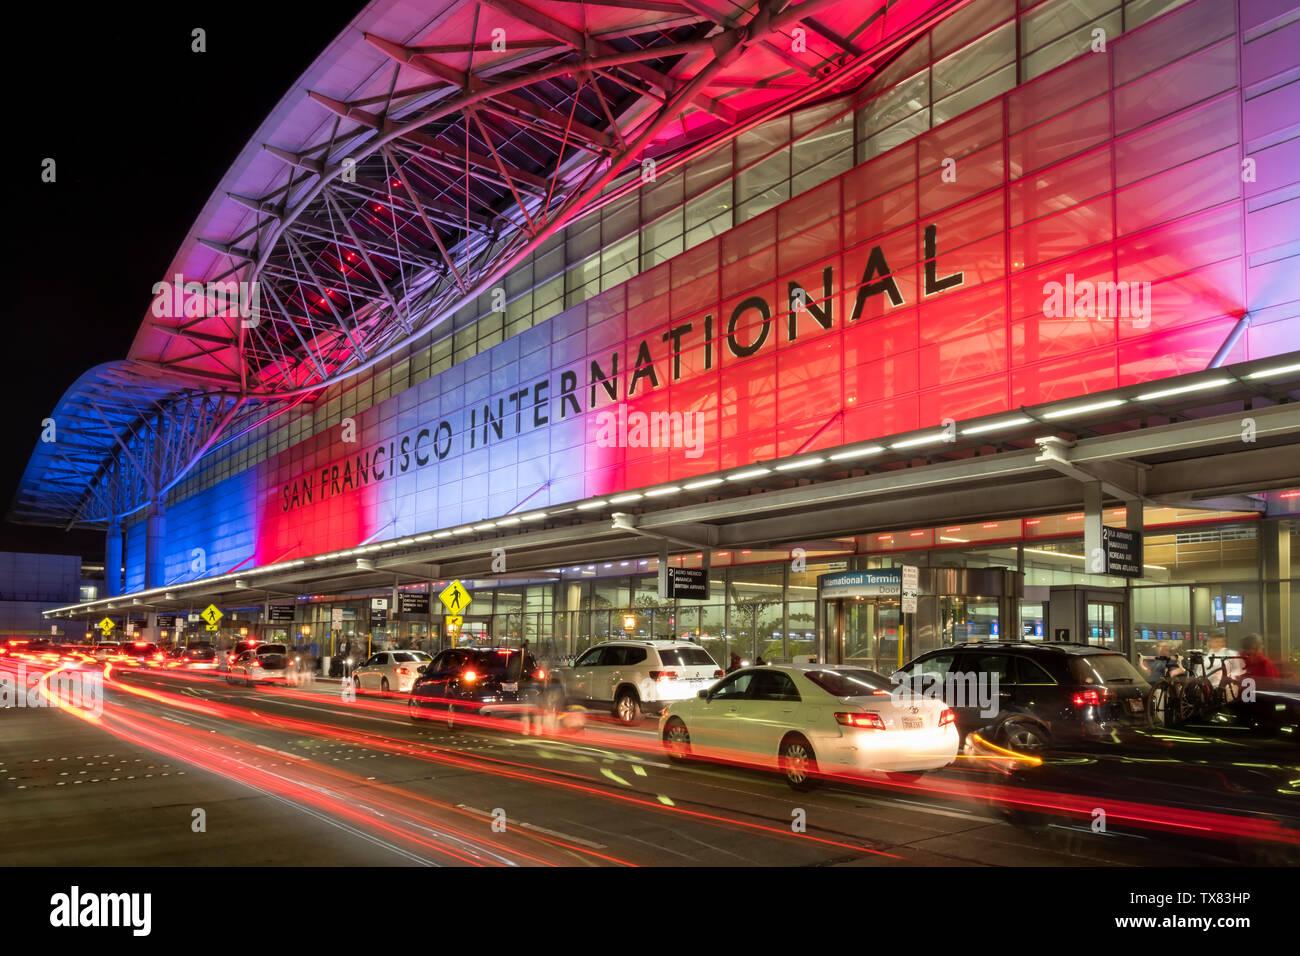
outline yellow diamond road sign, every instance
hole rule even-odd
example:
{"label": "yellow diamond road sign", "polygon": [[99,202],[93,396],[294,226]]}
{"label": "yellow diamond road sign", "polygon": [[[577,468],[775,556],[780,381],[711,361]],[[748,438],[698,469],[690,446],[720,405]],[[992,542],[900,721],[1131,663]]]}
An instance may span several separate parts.
{"label": "yellow diamond road sign", "polygon": [[205,622],[210,626],[215,626],[223,616],[222,612],[214,605],[211,604],[202,611],[200,615]]}
{"label": "yellow diamond road sign", "polygon": [[455,638],[460,636],[461,629],[463,624],[463,617],[459,616],[453,616],[449,615],[445,619],[448,636]]}
{"label": "yellow diamond road sign", "polygon": [[113,629],[115,625],[113,621],[107,617],[100,622],[99,623],[99,627],[106,635]]}
{"label": "yellow diamond road sign", "polygon": [[440,599],[450,613],[454,615],[462,614],[472,600],[472,596],[464,587],[459,580],[455,580],[438,595]]}

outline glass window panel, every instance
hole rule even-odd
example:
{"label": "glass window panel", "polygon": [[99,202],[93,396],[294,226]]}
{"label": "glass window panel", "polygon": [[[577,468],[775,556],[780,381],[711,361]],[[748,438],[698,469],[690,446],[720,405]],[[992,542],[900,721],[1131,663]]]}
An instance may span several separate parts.
{"label": "glass window panel", "polygon": [[850,112],[843,115],[827,124],[809,133],[793,145],[792,169],[797,173],[808,169],[846,149],[851,149],[853,116]]}
{"label": "glass window panel", "polygon": [[852,114],[852,105],[850,99],[845,97],[799,111],[793,115],[793,139],[796,144],[802,138],[812,130],[840,114]]}
{"label": "glass window panel", "polygon": [[936,99],[955,92],[1013,62],[1015,55],[1015,39],[1014,24],[1009,23],[986,37],[973,43],[934,65],[933,70],[933,93]]}
{"label": "glass window panel", "polygon": [[1125,15],[1126,25],[1130,31],[1171,10],[1190,2],[1190,0],[1133,0],[1126,4]]}
{"label": "glass window panel", "polygon": [[679,171],[657,177],[656,183],[645,183],[640,191],[641,201],[640,205],[642,222],[648,222],[657,218],[674,206],[680,205],[683,201],[684,178]]}
{"label": "glass window panel", "polygon": [[584,223],[580,226],[571,228],[566,239],[566,257],[571,264],[598,251],[601,243],[600,226],[598,222]]}
{"label": "glass window panel", "polygon": [[602,241],[607,247],[611,242],[635,233],[638,227],[639,207],[636,195],[605,208],[601,214],[601,223]]}
{"label": "glass window panel", "polygon": [[928,70],[923,70],[865,104],[859,110],[859,137],[865,139],[883,130],[929,106],[930,80]]}
{"label": "glass window panel", "polygon": [[1013,63],[974,83],[957,93],[937,102],[934,107],[934,123],[938,125],[1014,88],[1016,69]]}
{"label": "glass window panel", "polygon": [[789,198],[790,183],[786,181],[743,204],[737,209],[737,222],[739,223],[747,221],[773,208]]}
{"label": "glass window panel", "polygon": [[976,0],[943,19],[932,31],[932,58],[938,59],[985,33],[995,25],[1008,19],[1015,14],[1015,0]]}
{"label": "glass window panel", "polygon": [[648,224],[642,228],[641,237],[642,250],[653,250],[676,237],[680,237],[683,231],[683,210],[679,208],[674,210],[668,215]]}
{"label": "glass window panel", "polygon": [[743,134],[736,139],[736,162],[738,166],[745,166],[766,155],[789,142],[790,136],[790,117],[784,116],[762,125],[753,130]]}
{"label": "glass window panel", "polygon": [[769,190],[779,184],[784,184],[788,187],[790,150],[787,148],[739,174],[736,179],[736,196],[738,203],[742,203]]}
{"label": "glass window panel", "polygon": [[791,191],[792,195],[798,195],[847,171],[852,167],[853,156],[851,148],[843,151],[817,166],[796,175],[792,180]]}
{"label": "glass window panel", "polygon": [[687,196],[696,196],[729,178],[732,172],[732,151],[729,144],[687,163],[685,175],[685,188]]}
{"label": "glass window panel", "polygon": [[927,108],[866,140],[863,145],[861,159],[866,160],[884,153],[912,139],[930,128],[930,110]]}
{"label": "glass window panel", "polygon": [[1094,29],[1103,29],[1109,38],[1121,33],[1121,14],[1117,10],[1076,30],[1024,56],[1023,61],[1022,81],[1027,81],[1048,72],[1078,56],[1090,53]]}
{"label": "glass window panel", "polygon": [[664,263],[684,250],[684,244],[682,235],[678,235],[661,245],[641,256],[641,271],[644,272],[657,265]]}
{"label": "glass window panel", "polygon": [[[1020,22],[1022,51],[1033,51],[1096,19],[1119,8],[1119,0],[1057,0],[1025,13]],[[1107,37],[1114,36],[1108,28]]]}
{"label": "glass window panel", "polygon": [[687,201],[685,208],[685,226],[688,230],[707,222],[712,221],[731,210],[732,185],[729,180],[697,197]]}

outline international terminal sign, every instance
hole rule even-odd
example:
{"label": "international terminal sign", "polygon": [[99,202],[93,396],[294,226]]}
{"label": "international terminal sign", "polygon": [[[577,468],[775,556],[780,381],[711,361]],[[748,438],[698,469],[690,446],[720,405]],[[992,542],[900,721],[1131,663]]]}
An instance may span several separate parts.
{"label": "international terminal sign", "polygon": [[[1114,108],[1104,58],[1081,57],[1077,65],[1035,81],[851,170],[357,414],[352,441],[336,426],[283,451],[249,474],[195,496],[231,495],[217,506],[223,518],[255,527],[255,560],[270,562],[557,505],[1015,408],[1078,396],[1205,367],[1251,301],[1252,267],[1245,263],[1238,148],[1229,143],[1196,164],[1196,187],[1183,187],[1185,156],[1129,147],[1143,131]],[[1295,339],[1253,322],[1228,361],[1286,352]],[[1269,272],[1271,293],[1295,281]],[[249,557],[232,547],[230,566]]]}

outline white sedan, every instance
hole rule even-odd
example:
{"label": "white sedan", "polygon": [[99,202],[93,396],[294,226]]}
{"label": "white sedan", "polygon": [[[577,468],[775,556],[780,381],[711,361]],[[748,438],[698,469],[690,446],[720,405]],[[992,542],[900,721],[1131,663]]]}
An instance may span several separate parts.
{"label": "white sedan", "polygon": [[433,657],[426,652],[415,650],[393,650],[374,653],[352,672],[354,685],[360,689],[373,689],[387,692],[394,690],[408,694],[419,674],[419,668],[430,663]]}
{"label": "white sedan", "polygon": [[660,721],[660,735],[669,756],[679,760],[693,755],[777,767],[797,790],[813,786],[818,769],[829,773],[920,772],[946,767],[956,759],[959,741],[954,712],[943,701],[914,694],[873,672],[854,667],[811,664],[753,667],[735,671],[692,699],[669,704]]}
{"label": "white sedan", "polygon": [[227,683],[233,683],[237,680],[241,680],[251,687],[254,683],[267,682],[296,686],[302,683],[299,658],[284,644],[260,644],[254,648],[242,652],[230,665],[226,678]]}

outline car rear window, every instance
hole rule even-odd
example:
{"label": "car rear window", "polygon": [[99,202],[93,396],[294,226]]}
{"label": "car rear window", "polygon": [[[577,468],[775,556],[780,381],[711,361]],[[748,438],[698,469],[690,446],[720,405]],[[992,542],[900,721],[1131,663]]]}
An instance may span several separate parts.
{"label": "car rear window", "polygon": [[257,649],[257,655],[287,655],[287,646],[278,644],[271,644],[269,645],[263,645]]}
{"label": "car rear window", "polygon": [[681,648],[662,648],[658,651],[663,665],[670,666],[718,666],[705,649],[694,647],[683,647]]}
{"label": "car rear window", "polygon": [[887,679],[866,669],[847,669],[843,670],[808,671],[804,674],[812,682],[834,696],[844,697],[872,696],[876,690],[890,691],[894,685]]}
{"label": "car rear window", "polygon": [[[504,675],[517,674],[520,664],[518,656],[521,652],[517,649],[502,649],[479,651],[471,652],[471,660],[467,663],[475,669],[485,673]],[[535,669],[535,664],[530,654],[525,663],[525,670]]]}
{"label": "car rear window", "polygon": [[1070,670],[1073,677],[1080,683],[1143,683],[1146,679],[1127,658],[1119,654],[1089,654],[1072,658],[1070,662]]}
{"label": "car rear window", "polygon": [[395,652],[392,655],[393,661],[399,663],[414,662],[418,658],[411,653]]}

